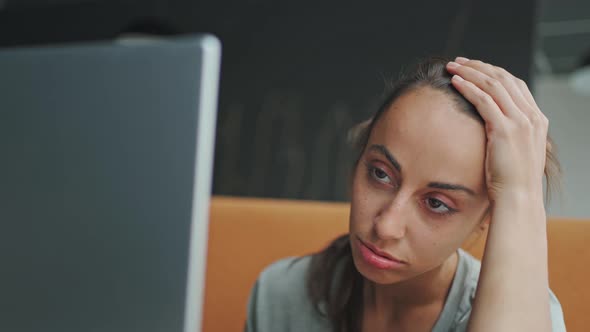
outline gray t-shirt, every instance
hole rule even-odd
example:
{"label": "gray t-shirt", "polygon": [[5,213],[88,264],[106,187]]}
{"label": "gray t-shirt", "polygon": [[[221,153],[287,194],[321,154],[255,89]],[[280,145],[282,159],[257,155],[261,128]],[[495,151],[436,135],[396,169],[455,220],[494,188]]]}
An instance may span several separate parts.
{"label": "gray t-shirt", "polygon": [[[307,271],[311,261],[311,256],[307,256],[297,260],[293,258],[286,258],[272,264],[261,273],[251,293],[248,308],[248,313],[245,331],[254,332],[298,331],[315,332],[331,332],[331,325],[329,321],[318,314],[307,295],[306,282]],[[459,249],[458,267],[447,298],[442,311],[434,327],[432,332],[466,331],[480,271],[480,262],[464,251]],[[553,293],[549,290],[552,326],[553,332],[565,332],[566,330],[560,303]]]}

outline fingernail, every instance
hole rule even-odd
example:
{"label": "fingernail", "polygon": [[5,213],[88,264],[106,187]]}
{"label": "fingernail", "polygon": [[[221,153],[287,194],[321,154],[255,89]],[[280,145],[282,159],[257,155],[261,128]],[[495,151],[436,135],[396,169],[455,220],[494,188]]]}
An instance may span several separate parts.
{"label": "fingernail", "polygon": [[455,69],[459,67],[461,65],[455,62],[452,61],[447,64],[448,68]]}
{"label": "fingernail", "polygon": [[461,82],[465,80],[461,77],[457,75],[453,75],[452,79],[458,82]]}
{"label": "fingernail", "polygon": [[456,57],[455,60],[457,62],[463,64],[469,61],[469,59],[464,57]]}

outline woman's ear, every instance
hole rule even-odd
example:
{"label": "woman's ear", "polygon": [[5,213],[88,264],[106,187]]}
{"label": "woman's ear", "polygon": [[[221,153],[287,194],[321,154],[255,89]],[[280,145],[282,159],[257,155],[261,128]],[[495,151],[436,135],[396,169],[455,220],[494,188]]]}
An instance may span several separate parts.
{"label": "woman's ear", "polygon": [[479,223],[473,233],[475,238],[478,239],[487,232],[491,218],[491,214],[487,213],[486,214]]}
{"label": "woman's ear", "polygon": [[481,222],[479,223],[478,228],[482,231],[486,231],[489,226],[489,224],[491,220],[491,214],[489,213],[489,209],[487,209],[485,214]]}
{"label": "woman's ear", "polygon": [[[488,207],[484,212],[478,223],[473,230],[464,243],[462,247],[469,250],[479,247],[482,243],[486,243],[480,241],[482,237],[486,238],[489,224],[491,220],[490,208]],[[480,249],[483,250],[483,247]]]}

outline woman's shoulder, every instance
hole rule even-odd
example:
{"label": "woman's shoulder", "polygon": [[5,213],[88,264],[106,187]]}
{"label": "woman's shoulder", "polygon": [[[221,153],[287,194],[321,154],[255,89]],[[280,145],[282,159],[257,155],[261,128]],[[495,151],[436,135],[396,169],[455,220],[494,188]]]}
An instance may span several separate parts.
{"label": "woman's shoulder", "polygon": [[265,279],[273,280],[277,277],[292,278],[297,278],[305,276],[310,265],[312,256],[302,256],[300,257],[291,257],[283,258],[270,264],[261,272],[260,277],[261,279]]}
{"label": "woman's shoulder", "polygon": [[291,298],[295,295],[306,294],[306,288],[307,274],[312,260],[312,256],[304,256],[302,257],[290,257],[281,259],[267,266],[260,274],[257,281],[257,286],[266,293],[274,298],[282,298],[287,297]]}
{"label": "woman's shoulder", "polygon": [[259,276],[251,292],[248,307],[248,315],[246,325],[246,331],[254,331],[258,332],[288,330],[325,331],[326,323],[320,315],[316,312],[309,298],[307,290],[307,276],[312,260],[311,256],[285,258],[275,262],[265,268]]}

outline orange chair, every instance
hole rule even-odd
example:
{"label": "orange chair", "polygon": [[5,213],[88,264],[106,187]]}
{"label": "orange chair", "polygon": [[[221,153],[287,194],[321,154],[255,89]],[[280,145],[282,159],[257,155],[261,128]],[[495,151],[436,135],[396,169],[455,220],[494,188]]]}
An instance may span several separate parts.
{"label": "orange chair", "polygon": [[[243,331],[249,293],[259,273],[269,264],[283,257],[304,255],[320,250],[337,236],[347,232],[349,207],[348,203],[333,203],[287,200],[213,197],[211,207],[203,328],[203,332]],[[590,316],[586,307],[590,301],[590,265],[590,220],[566,220],[550,219],[548,224],[549,240],[550,286],[561,302],[568,331],[573,332],[589,331],[590,327]],[[463,246],[476,257],[481,258],[485,242],[485,235]]]}

